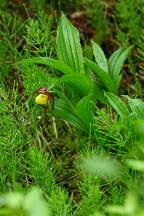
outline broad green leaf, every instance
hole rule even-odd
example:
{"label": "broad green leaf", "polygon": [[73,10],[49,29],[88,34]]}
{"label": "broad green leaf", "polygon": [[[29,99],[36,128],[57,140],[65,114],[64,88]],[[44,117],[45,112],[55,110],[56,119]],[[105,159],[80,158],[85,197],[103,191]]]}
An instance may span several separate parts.
{"label": "broad green leaf", "polygon": [[91,99],[91,95],[88,95],[84,97],[78,102],[76,109],[76,112],[79,117],[85,122],[88,124],[92,123],[93,117],[93,113],[92,111],[93,107],[93,103]]}
{"label": "broad green leaf", "polygon": [[67,65],[62,61],[50,58],[44,57],[35,57],[31,58],[25,59],[16,63],[17,64],[30,64],[32,63],[45,65],[50,67],[51,68],[55,69],[62,72],[64,74],[74,73],[73,72],[73,70]]}
{"label": "broad green leaf", "polygon": [[93,70],[96,74],[99,79],[100,80],[107,90],[114,93],[115,92],[114,88],[114,84],[113,81],[110,76],[97,65],[97,64],[90,60],[86,58],[84,58],[84,64]]}
{"label": "broad green leaf", "polygon": [[84,73],[83,60],[82,49],[80,43],[79,35],[78,31],[66,17],[66,16],[62,13],[57,33],[57,54],[59,59],[63,61],[75,72],[80,73]]}
{"label": "broad green leaf", "polygon": [[103,51],[99,45],[93,41],[92,42],[92,46],[95,59],[95,60],[100,68],[104,71],[108,73],[108,69],[107,60]]}
{"label": "broad green leaf", "polygon": [[142,152],[144,153],[144,120],[139,119],[137,120],[133,120],[133,122],[132,126],[134,130],[134,134],[137,136],[135,136],[136,140],[136,144],[137,142]]}
{"label": "broad green leaf", "polygon": [[68,99],[64,98],[62,99],[60,99],[55,102],[55,109],[54,114],[58,116],[63,120],[65,120],[75,127],[76,128],[81,130],[87,133],[89,133],[89,127],[76,113],[76,111],[71,103]]}
{"label": "broad green leaf", "polygon": [[108,101],[110,104],[115,110],[122,118],[129,115],[129,111],[126,105],[123,101],[121,101],[119,97],[109,92],[105,92],[105,95],[108,100]]}
{"label": "broad green leaf", "polygon": [[65,75],[59,79],[57,83],[62,83],[62,82],[66,83],[75,91],[81,96],[87,95],[89,91],[91,86],[91,82],[89,78],[82,74],[76,74],[72,73],[74,74]]}
{"label": "broad green leaf", "polygon": [[125,61],[127,57],[131,50],[132,50],[133,46],[129,46],[127,47],[123,47],[119,49],[112,54],[108,60],[109,73],[115,84],[115,88],[118,89],[121,78],[121,76],[120,72]]}
{"label": "broad green leaf", "polygon": [[132,111],[133,116],[137,119],[144,120],[144,102],[140,99],[132,99],[128,97],[128,103]]}
{"label": "broad green leaf", "polygon": [[108,103],[107,98],[105,97],[103,88],[96,82],[95,87],[94,97],[95,99],[100,101],[101,103],[106,104]]}

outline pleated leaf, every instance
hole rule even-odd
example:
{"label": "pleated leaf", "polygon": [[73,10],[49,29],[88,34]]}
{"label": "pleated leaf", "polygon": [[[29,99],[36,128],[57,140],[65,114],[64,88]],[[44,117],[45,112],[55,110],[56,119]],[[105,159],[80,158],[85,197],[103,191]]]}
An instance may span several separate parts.
{"label": "pleated leaf", "polygon": [[120,98],[112,93],[109,92],[105,92],[105,95],[108,100],[108,101],[113,108],[114,108],[118,115],[120,115],[122,118],[129,115],[129,111],[125,103],[124,102],[120,100]]}
{"label": "pleated leaf", "polygon": [[114,85],[113,81],[110,76],[97,65],[97,64],[90,60],[86,58],[84,58],[84,64],[93,70],[96,74],[99,79],[103,84],[107,90],[114,93],[115,91]]}
{"label": "pleated leaf", "polygon": [[92,47],[95,59],[96,62],[101,69],[107,73],[108,73],[108,69],[107,60],[103,51],[99,45],[93,41],[92,42]]}
{"label": "pleated leaf", "polygon": [[75,72],[80,73],[84,73],[83,60],[82,49],[80,43],[79,35],[78,31],[72,24],[65,16],[62,12],[62,14],[57,33],[57,51],[58,59],[62,60],[66,64]]}
{"label": "pleated leaf", "polygon": [[92,123],[93,117],[93,103],[91,99],[91,97],[92,96],[88,95],[84,97],[78,102],[76,109],[76,112],[79,117],[86,123],[89,125]]}
{"label": "pleated leaf", "polygon": [[74,73],[73,72],[73,70],[67,65],[63,62],[63,61],[50,58],[44,57],[35,57],[31,58],[25,59],[16,63],[17,64],[32,64],[32,63],[45,65],[49,67],[57,70],[63,73],[64,74]]}
{"label": "pleated leaf", "polygon": [[62,120],[65,120],[76,128],[81,130],[87,133],[89,132],[89,126],[86,124],[85,123],[76,113],[76,111],[71,103],[68,99],[62,98],[64,99],[60,99],[55,102],[55,112],[54,110],[55,115],[59,116]]}
{"label": "pleated leaf", "polygon": [[132,111],[133,116],[137,119],[144,120],[144,102],[140,99],[132,99],[128,97],[128,103]]}
{"label": "pleated leaf", "polygon": [[112,54],[108,60],[109,73],[115,84],[115,88],[118,89],[121,78],[121,76],[120,72],[125,61],[127,57],[131,50],[132,50],[133,46],[126,46],[128,47],[123,47],[119,49]]}
{"label": "pleated leaf", "polygon": [[58,83],[62,83],[62,82],[66,83],[76,92],[81,96],[83,96],[87,95],[89,91],[91,86],[91,82],[89,78],[82,74],[78,74],[72,73],[74,74],[64,75],[58,80]]}

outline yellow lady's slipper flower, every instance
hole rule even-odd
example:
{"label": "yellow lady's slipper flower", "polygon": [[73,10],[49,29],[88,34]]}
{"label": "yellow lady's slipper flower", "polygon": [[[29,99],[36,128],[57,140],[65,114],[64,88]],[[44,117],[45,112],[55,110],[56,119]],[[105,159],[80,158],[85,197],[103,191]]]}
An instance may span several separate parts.
{"label": "yellow lady's slipper flower", "polygon": [[49,97],[50,96],[45,94],[41,94],[39,95],[35,98],[35,102],[38,104],[45,105],[43,104],[48,104]]}

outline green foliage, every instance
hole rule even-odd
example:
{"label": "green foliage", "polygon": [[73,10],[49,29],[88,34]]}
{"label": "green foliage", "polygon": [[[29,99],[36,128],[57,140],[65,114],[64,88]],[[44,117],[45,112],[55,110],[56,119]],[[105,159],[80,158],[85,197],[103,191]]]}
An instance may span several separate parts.
{"label": "green foliage", "polygon": [[[80,44],[78,32],[76,28],[68,21],[64,14],[62,14],[61,19],[59,25],[57,36],[57,41],[58,57],[60,60],[51,59],[51,58],[38,57],[26,59],[17,63],[20,64],[25,64],[34,63],[46,65],[60,71],[64,74],[61,78],[59,78],[57,82],[51,85],[54,86],[63,83],[61,82],[68,84],[69,88],[72,88],[74,93],[78,94],[80,97],[85,96],[90,92],[91,98],[100,99],[103,101],[103,88],[106,88],[108,91],[116,93],[119,83],[120,79],[117,77],[120,77],[119,73],[124,62],[128,54],[132,47],[122,48],[113,54],[109,59],[108,64],[105,56],[102,50],[99,45],[92,41],[94,55],[96,60],[97,64],[85,58],[85,65],[91,69],[95,72],[100,81],[99,83],[93,81],[91,76],[87,72],[87,75],[84,70],[83,61],[82,49]],[[83,107],[88,107],[87,104],[91,100],[81,99]],[[92,109],[90,105],[86,112],[90,114]],[[62,107],[65,111],[66,107],[64,106],[61,107],[60,108],[61,112],[61,117],[63,116],[62,111]],[[64,119],[72,123],[70,116]],[[92,120],[87,122],[86,117],[86,113],[84,121],[88,123],[88,124],[92,122]],[[105,87],[101,88],[101,83]],[[78,116],[81,116],[80,111]],[[95,93],[96,90],[99,93]]]}
{"label": "green foliage", "polygon": [[94,35],[93,39],[99,44],[101,44],[111,32],[111,30],[109,26],[110,25],[108,20],[106,20],[105,12],[105,8],[108,6],[109,7],[106,0],[102,1],[104,2],[99,1],[89,0],[82,0],[82,2],[79,2],[80,6],[79,9],[83,5],[84,9],[85,7],[86,12],[88,15],[89,21],[90,19],[90,24],[91,28],[95,30],[97,32]]}
{"label": "green foliage", "polygon": [[[143,1],[97,1],[91,0],[54,1],[30,1],[23,8],[22,1],[13,1],[1,0],[0,9],[0,111],[0,165],[1,169],[0,176],[0,215],[47,215],[56,216],[89,215],[93,216],[116,215],[143,215],[143,204],[144,136],[144,127],[143,92],[141,86],[143,78],[143,66],[137,67],[143,64],[143,40],[142,33]],[[44,107],[34,103],[33,92],[40,88],[47,88],[53,99]],[[56,37],[57,21],[60,9],[65,12],[72,22],[72,24],[63,13],[60,19]],[[133,55],[132,48],[129,44],[133,44],[139,46],[137,57]],[[131,55],[125,67],[122,66],[131,51]],[[119,97],[118,93],[125,96]],[[90,39],[93,40],[90,47]],[[120,82],[125,88],[121,88]],[[123,80],[121,71],[123,71]],[[78,26],[77,30],[74,25]]]}
{"label": "green foliage", "polygon": [[90,215],[95,215],[95,213],[98,213],[98,215],[102,215],[100,214],[100,210],[104,202],[105,201],[101,201],[102,199],[103,194],[100,190],[99,182],[97,177],[83,176],[82,177],[82,181],[80,186],[79,187],[79,192],[80,190],[83,195],[82,198],[79,203],[79,207],[75,213],[74,215],[79,216],[81,216],[87,214],[89,212]]}
{"label": "green foliage", "polygon": [[[127,117],[131,116],[129,115],[131,114],[135,119],[140,120],[144,120],[144,102],[140,99],[131,99],[130,97],[126,96],[126,97],[128,100],[128,105],[125,104],[125,102],[123,102],[120,98],[113,94],[109,92],[105,92],[105,96],[107,97],[108,101],[110,104],[115,110],[122,118]],[[128,106],[129,104],[129,108]]]}
{"label": "green foliage", "polygon": [[132,46],[128,47],[125,47],[121,48],[113,53],[108,60],[109,74],[113,80],[114,84],[115,84],[115,88],[116,90],[118,89],[121,78],[121,76],[120,72],[125,61],[125,60],[132,49],[134,47]]}
{"label": "green foliage", "polygon": [[[19,56],[20,58],[20,54],[17,50],[20,45],[21,47],[22,41],[20,34],[23,34],[24,30],[23,31],[24,24],[20,22],[20,18],[17,18],[14,14],[10,14],[6,9],[4,10],[0,10],[0,26],[1,24],[0,33],[0,38],[1,36],[0,43],[0,48],[1,46],[0,53],[0,79],[4,79],[5,77],[10,78],[9,76],[9,72],[11,69],[11,68],[10,64],[14,62]],[[18,41],[17,42],[17,43],[14,42]]]}
{"label": "green foliage", "polygon": [[30,18],[28,19],[26,24],[25,27],[25,34],[24,38],[26,42],[25,50],[27,54],[33,53],[37,55],[41,54],[42,55],[47,56],[52,55],[53,51],[52,46],[53,48],[53,35],[51,34],[52,28],[52,27],[54,24],[54,16],[55,15],[51,14],[48,16],[46,15],[44,10],[42,6],[44,5],[44,2],[34,1],[36,2],[31,4],[33,7],[36,3],[35,7],[37,7],[38,13],[36,19]]}
{"label": "green foliage", "polygon": [[[49,58],[37,57],[29,59],[23,60],[17,63],[19,64],[23,64],[32,63],[43,64],[58,70],[64,73],[65,75],[57,82],[60,83],[62,82],[70,84],[68,85],[77,91],[76,92],[82,96],[88,94],[88,93],[91,83],[89,78],[83,74],[84,72],[82,56],[82,52],[79,41],[78,40],[78,33],[76,29],[69,22],[63,14],[62,16],[57,36],[58,56],[61,60],[57,60]],[[74,33],[73,38],[67,39],[67,35],[72,35],[71,31]],[[68,28],[67,34],[66,35],[65,33],[65,28],[62,28],[63,25],[66,25],[66,30]],[[65,47],[66,50],[64,51],[59,48],[59,46],[61,47]],[[65,52],[65,56],[64,59],[59,56],[64,54]],[[65,41],[69,41],[69,45],[67,47],[67,42]],[[73,51],[71,53],[71,48],[69,46],[74,48],[72,48]],[[75,74],[75,72],[77,72],[80,74]],[[64,41],[60,39],[64,38]],[[69,60],[67,62],[66,58],[67,59]],[[59,35],[63,34],[63,36]],[[78,57],[79,55],[80,59]]]}
{"label": "green foliage", "polygon": [[92,40],[92,45],[95,58],[95,60],[97,63],[99,67],[100,68],[104,71],[108,73],[108,69],[107,60],[103,51],[98,44],[97,44],[93,41]]}
{"label": "green foliage", "polygon": [[132,114],[135,118],[140,120],[144,120],[144,102],[140,99],[132,99],[128,97],[128,103],[131,109],[132,113]]}
{"label": "green foliage", "polygon": [[[95,61],[98,63],[96,64],[90,60],[89,60],[85,58],[85,64],[91,68],[96,74],[106,89],[111,92],[116,93],[118,89],[120,84],[121,76],[120,72],[124,63],[124,62],[127,57],[133,46],[120,48],[120,49],[114,52],[107,61],[102,49],[99,46],[99,45],[94,42],[92,42],[93,52],[95,57]],[[100,90],[103,91],[103,89]]]}
{"label": "green foliage", "polygon": [[[55,115],[59,116],[60,118],[65,120],[67,121],[75,127],[87,133],[89,133],[90,129],[90,125],[87,124],[88,115],[90,111],[90,110],[85,108],[85,116],[82,116],[80,112],[79,114],[80,105],[77,105],[77,111],[74,107],[70,102],[69,100],[65,98],[65,99],[56,100],[58,101],[55,104]],[[87,102],[87,100],[84,105],[86,106]]]}
{"label": "green foliage", "polygon": [[90,132],[93,133],[92,128],[93,122],[94,124],[93,114],[92,109],[93,111],[93,104],[90,95],[82,98],[78,103],[74,109],[74,107],[70,101],[66,98],[60,99],[56,101],[55,105],[55,109],[54,114],[62,119],[66,120],[67,121],[75,127],[89,134]]}
{"label": "green foliage", "polygon": [[127,117],[129,115],[129,111],[127,107],[123,101],[121,101],[119,97],[111,93],[106,93],[105,91],[105,96],[107,97],[108,101],[110,104],[115,110],[122,118]]}
{"label": "green foliage", "polygon": [[60,71],[61,72],[65,74],[73,73],[72,69],[62,61],[53,59],[52,58],[40,57],[35,57],[33,58],[25,59],[17,63],[20,64],[41,64],[51,67],[49,68],[53,68]]}
{"label": "green foliage", "polygon": [[[92,61],[86,58],[85,59],[85,63],[84,61],[85,65],[86,65],[94,71],[92,72],[95,72],[97,77],[98,77],[101,83],[103,84],[104,88],[107,88],[105,89],[111,92],[114,92],[115,91],[114,86],[113,80],[111,78],[108,74],[99,67],[98,66],[97,64],[96,64]],[[102,88],[101,91],[103,90]]]}
{"label": "green foliage", "polygon": [[62,14],[58,29],[57,36],[57,51],[58,55],[57,55],[60,60],[63,60],[63,62],[72,68],[74,72],[80,73],[84,73],[83,60],[83,59],[82,51],[79,39],[79,35],[77,30],[67,19],[64,14]]}
{"label": "green foliage", "polygon": [[25,89],[25,94],[28,96],[32,95],[33,92],[37,89],[41,88],[43,85],[46,88],[51,89],[56,85],[57,81],[57,79],[53,77],[50,76],[49,73],[47,73],[45,69],[41,68],[34,64],[30,66],[30,67],[26,65],[20,68],[24,82],[23,80],[23,84]]}
{"label": "green foliage", "polygon": [[117,0],[115,6],[115,14],[118,27],[116,34],[116,37],[121,44],[123,44],[127,45],[128,41],[131,41],[132,43],[137,45],[141,36],[143,27],[142,17],[144,12],[143,11],[144,2],[143,1],[135,0],[137,1],[133,0],[129,1],[130,0]]}
{"label": "green foliage", "polygon": [[[58,57],[63,60],[62,61],[49,58],[37,57],[29,59],[23,60],[17,63],[19,64],[23,64],[25,65],[31,63],[43,64],[63,72],[64,75],[51,85],[57,85],[63,83],[61,82],[68,84],[68,86],[74,90],[75,92],[81,96],[83,96],[87,95],[89,91],[92,84],[91,80],[88,76],[84,74],[83,62],[82,58],[82,52],[78,36],[78,33],[76,29],[69,22],[63,14],[59,26],[57,38],[58,53]],[[90,106],[88,109],[88,102],[90,101],[90,97],[87,97],[87,99],[88,100],[84,99],[79,104],[77,109],[78,111],[78,115],[81,116],[80,111],[79,113],[80,106],[84,106],[85,108],[85,117],[82,117],[82,121],[86,122],[87,124],[88,117],[87,117],[91,112],[92,107]],[[63,103],[57,103],[56,108],[57,109],[55,113],[58,113],[62,118],[64,112],[70,113],[70,111],[66,111],[66,107]],[[63,118],[73,124],[73,117],[71,118],[71,116]],[[88,128],[83,130],[89,132],[89,126],[85,126]],[[65,33],[65,28],[62,27],[66,25],[66,30],[68,27],[67,33]],[[65,47],[65,52],[59,48],[61,47]],[[80,122],[79,124],[80,126],[76,126],[81,128],[83,128]],[[64,58],[60,57],[65,53],[65,57]],[[67,37],[71,37],[73,34],[73,38],[68,39]],[[73,47],[71,53],[70,51],[70,47]],[[69,42],[69,46],[67,43],[67,38]],[[80,59],[76,57],[79,55]],[[89,119],[90,124],[92,120]]]}
{"label": "green foliage", "polygon": [[80,116],[83,121],[88,125],[93,123],[93,114],[92,109],[93,111],[93,107],[94,103],[93,105],[91,98],[91,95],[89,95],[84,97],[78,102],[78,103],[76,107],[76,111],[78,115],[79,116]]}
{"label": "green foliage", "polygon": [[11,109],[9,108],[11,108],[9,104],[8,100],[7,96],[8,97],[6,92],[3,86],[4,85],[0,86],[0,93],[1,91],[0,100],[0,114],[7,113],[11,112]]}

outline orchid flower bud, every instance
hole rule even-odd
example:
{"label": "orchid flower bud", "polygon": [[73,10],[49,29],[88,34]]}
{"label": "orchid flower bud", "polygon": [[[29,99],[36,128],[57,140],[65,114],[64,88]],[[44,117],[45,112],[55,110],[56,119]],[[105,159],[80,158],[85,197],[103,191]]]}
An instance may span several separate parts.
{"label": "orchid flower bud", "polygon": [[38,104],[39,104],[43,105],[48,104],[49,96],[50,95],[40,94],[35,98],[35,102]]}
{"label": "orchid flower bud", "polygon": [[48,109],[48,106],[45,105],[49,104],[52,100],[53,103],[53,97],[52,93],[48,92],[47,89],[48,88],[40,88],[38,89],[32,93],[32,96],[36,95],[34,94],[42,93],[40,94],[35,98],[35,102],[40,105],[42,105],[42,106],[45,110],[46,113]]}

